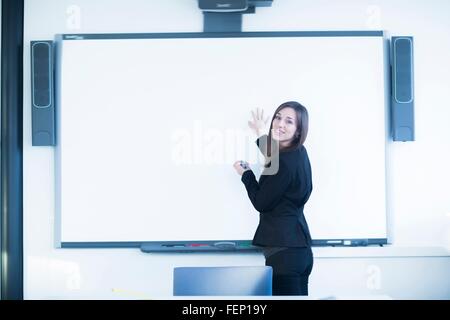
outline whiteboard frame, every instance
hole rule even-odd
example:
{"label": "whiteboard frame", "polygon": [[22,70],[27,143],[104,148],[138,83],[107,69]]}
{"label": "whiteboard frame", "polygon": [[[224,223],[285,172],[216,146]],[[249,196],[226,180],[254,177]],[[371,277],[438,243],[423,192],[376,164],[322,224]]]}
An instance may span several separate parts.
{"label": "whiteboard frame", "polygon": [[[388,131],[390,118],[389,107],[390,85],[388,44],[383,31],[285,31],[281,32],[231,32],[209,33],[119,33],[97,34],[66,34],[56,35],[55,48],[55,85],[57,121],[57,147],[60,129],[59,112],[58,112],[60,97],[61,49],[62,41],[122,39],[167,39],[200,38],[232,38],[277,37],[383,37],[385,87],[384,91],[385,101],[385,159],[387,160],[386,150],[388,138]],[[119,242],[61,242],[61,211],[60,194],[61,188],[59,152],[57,148],[55,163],[55,191],[56,195],[55,204],[55,246],[61,248],[139,248],[145,252],[219,251],[241,251],[258,250],[258,247],[251,245],[251,240],[247,240],[183,241]],[[383,245],[389,243],[387,238],[363,239],[313,239],[312,246],[354,246]],[[388,192],[386,184],[385,195],[386,203],[385,218],[388,223]],[[386,222],[386,235],[389,235],[389,226]],[[387,168],[385,164],[385,171],[387,174]],[[385,183],[388,181],[386,176]]]}

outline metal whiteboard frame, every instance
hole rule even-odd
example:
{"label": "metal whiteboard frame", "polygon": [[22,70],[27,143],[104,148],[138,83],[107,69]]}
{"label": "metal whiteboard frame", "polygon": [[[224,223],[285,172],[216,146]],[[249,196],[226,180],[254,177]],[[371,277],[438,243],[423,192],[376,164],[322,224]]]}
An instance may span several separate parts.
{"label": "metal whiteboard frame", "polygon": [[[385,102],[385,119],[386,123],[385,155],[388,138],[389,111],[388,113],[390,92],[389,93],[390,81],[388,69],[389,63],[388,44],[383,31],[284,31],[280,32],[213,32],[207,33],[203,32],[195,33],[118,33],[96,34],[62,34],[56,36],[56,67],[55,87],[57,105],[56,106],[58,112],[60,97],[59,82],[59,76],[61,68],[61,41],[127,39],[175,39],[198,38],[235,38],[280,37],[378,37],[383,38],[385,86],[384,90]],[[180,252],[193,251],[197,252],[238,251],[249,251],[260,250],[261,248],[251,245],[251,240],[201,241],[157,241],[145,242],[141,241],[119,242],[61,242],[61,204],[56,202],[55,231],[55,246],[62,248],[139,248],[144,252]],[[313,239],[312,246],[353,246],[384,245],[389,243],[387,237],[372,239]],[[386,203],[385,218],[388,223],[388,191],[386,182]],[[60,188],[59,177],[56,177],[56,193]],[[59,123],[57,115],[57,134],[60,132]],[[387,222],[387,234],[389,234],[389,226]],[[57,144],[59,139],[57,135]],[[385,174],[387,170],[385,165]]]}

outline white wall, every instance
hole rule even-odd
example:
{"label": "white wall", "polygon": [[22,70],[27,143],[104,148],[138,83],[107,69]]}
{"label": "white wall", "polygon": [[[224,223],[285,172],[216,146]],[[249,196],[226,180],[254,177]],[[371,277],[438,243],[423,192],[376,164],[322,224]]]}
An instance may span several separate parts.
{"label": "white wall", "polygon": [[[450,256],[442,247],[450,248],[450,199],[448,195],[450,176],[450,126],[448,126],[450,99],[447,92],[450,85],[450,37],[450,3],[446,0],[415,1],[359,0],[336,1],[330,0],[275,0],[271,8],[257,8],[256,14],[244,16],[243,31],[362,30],[386,30],[388,35],[413,35],[415,43],[415,92],[416,142],[388,144],[388,189],[390,233],[394,248],[315,248],[315,266],[310,281],[311,296],[321,297],[330,295],[352,297],[386,294],[396,298],[417,298],[450,299]],[[260,254],[144,254],[137,250],[127,249],[54,249],[54,150],[50,147],[31,147],[30,79],[29,40],[52,39],[56,33],[163,32],[202,32],[202,14],[197,8],[197,0],[132,0],[128,1],[110,0],[29,0],[25,2],[24,67],[24,209],[25,299],[52,298],[147,298],[170,295],[172,288],[172,267],[177,266],[202,265],[260,265],[265,262]]]}

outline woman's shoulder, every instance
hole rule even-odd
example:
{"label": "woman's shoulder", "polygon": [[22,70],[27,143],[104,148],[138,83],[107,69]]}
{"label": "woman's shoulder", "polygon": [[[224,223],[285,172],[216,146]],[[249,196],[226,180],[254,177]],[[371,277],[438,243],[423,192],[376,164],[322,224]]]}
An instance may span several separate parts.
{"label": "woman's shoulder", "polygon": [[279,155],[279,159],[280,165],[289,169],[294,169],[297,165],[299,162],[301,158],[301,151],[299,150],[293,150],[289,152],[281,152]]}
{"label": "woman's shoulder", "polygon": [[303,145],[291,150],[290,150],[286,152],[280,152],[280,158],[287,159],[287,160],[292,159],[294,159],[302,156],[306,151],[305,147]]}
{"label": "woman's shoulder", "polygon": [[281,153],[280,154],[280,163],[282,163],[287,166],[292,168],[293,167],[300,165],[302,163],[306,160],[308,160],[308,156],[306,148],[303,145],[289,152]]}

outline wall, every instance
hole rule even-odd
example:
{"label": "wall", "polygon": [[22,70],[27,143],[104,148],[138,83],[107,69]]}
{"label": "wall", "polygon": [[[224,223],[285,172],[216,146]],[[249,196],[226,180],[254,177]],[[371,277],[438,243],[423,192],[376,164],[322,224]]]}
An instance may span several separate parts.
{"label": "wall", "polygon": [[[394,248],[315,248],[315,267],[310,280],[311,297],[365,297],[376,295],[389,295],[395,298],[450,299],[450,256],[443,247],[450,248],[450,200],[447,194],[450,172],[447,165],[450,161],[450,128],[448,124],[450,99],[448,95],[450,66],[449,57],[450,4],[447,0],[419,1],[388,1],[276,0],[271,8],[257,8],[256,14],[244,16],[243,31],[322,30],[386,30],[388,35],[413,35],[415,43],[415,83],[416,141],[408,143],[388,143],[387,167],[390,237]],[[54,149],[49,147],[31,147],[30,79],[29,40],[52,39],[56,33],[163,32],[202,32],[202,15],[195,0],[158,1],[154,0],[106,1],[29,0],[25,2],[24,95],[24,294],[26,299],[64,298],[96,298],[109,299],[152,298],[172,295],[172,267],[177,266],[204,265],[261,265],[265,262],[260,254],[146,254],[130,249],[77,249],[63,250],[54,248]]]}

